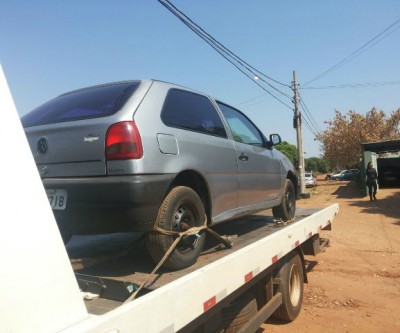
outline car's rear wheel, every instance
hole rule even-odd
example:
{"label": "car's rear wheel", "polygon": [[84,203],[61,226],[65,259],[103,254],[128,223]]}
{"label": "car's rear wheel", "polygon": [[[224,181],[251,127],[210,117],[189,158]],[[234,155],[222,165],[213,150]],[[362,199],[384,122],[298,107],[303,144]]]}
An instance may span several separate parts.
{"label": "car's rear wheel", "polygon": [[[205,210],[202,201],[196,192],[189,187],[179,186],[172,189],[164,199],[159,209],[156,224],[158,228],[168,231],[182,232],[194,227],[204,225],[206,217]],[[165,267],[173,269],[182,269],[193,265],[196,261],[204,246],[206,234],[204,230],[197,234],[183,237],[163,265]],[[154,262],[158,263],[164,256],[174,241],[176,236],[167,235],[156,231],[152,231],[146,235],[146,243],[148,251]]]}
{"label": "car's rear wheel", "polygon": [[292,182],[288,179],[287,178],[285,185],[284,192],[282,198],[281,204],[278,206],[273,208],[273,214],[275,218],[282,219],[283,221],[287,221],[293,219],[295,215],[296,205],[296,197],[294,187]]}

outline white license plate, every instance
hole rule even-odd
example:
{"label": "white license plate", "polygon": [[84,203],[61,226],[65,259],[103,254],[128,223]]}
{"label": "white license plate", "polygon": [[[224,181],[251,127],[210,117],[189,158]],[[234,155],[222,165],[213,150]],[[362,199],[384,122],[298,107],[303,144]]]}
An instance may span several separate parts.
{"label": "white license plate", "polygon": [[67,202],[67,192],[66,190],[58,189],[49,189],[51,190],[46,190],[47,196],[52,209],[57,210],[65,210]]}

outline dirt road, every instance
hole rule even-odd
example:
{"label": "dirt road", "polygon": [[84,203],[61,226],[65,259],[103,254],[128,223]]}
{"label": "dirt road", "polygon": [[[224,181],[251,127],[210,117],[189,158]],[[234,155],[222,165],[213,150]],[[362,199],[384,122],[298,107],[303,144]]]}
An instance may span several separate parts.
{"label": "dirt road", "polygon": [[323,333],[336,332],[364,332],[400,332],[400,189],[383,189],[378,192],[378,201],[369,202],[369,198],[361,196],[356,184],[352,182],[325,182],[319,180],[319,187],[309,190],[311,198],[298,201],[298,207],[324,207],[335,202],[339,203],[340,211],[333,223],[333,231],[324,231],[323,236],[330,238],[331,247],[316,257],[307,257],[312,268],[308,275],[309,283],[305,285],[303,305],[300,315],[294,322],[287,324],[271,319],[260,328],[258,333],[264,332],[291,333],[296,332]]}

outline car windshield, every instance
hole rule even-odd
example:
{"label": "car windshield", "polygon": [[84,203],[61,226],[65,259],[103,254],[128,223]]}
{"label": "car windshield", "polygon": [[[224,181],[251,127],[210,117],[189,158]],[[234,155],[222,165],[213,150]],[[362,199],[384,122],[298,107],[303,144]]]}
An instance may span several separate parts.
{"label": "car windshield", "polygon": [[123,83],[111,84],[82,89],[61,95],[38,107],[21,118],[22,123],[24,127],[28,127],[62,122],[87,119],[92,118],[105,117],[113,114],[120,110],[139,85],[139,82],[125,82]]}
{"label": "car windshield", "polygon": [[305,173],[305,177],[307,178],[311,178],[312,176],[312,174],[310,173]]}

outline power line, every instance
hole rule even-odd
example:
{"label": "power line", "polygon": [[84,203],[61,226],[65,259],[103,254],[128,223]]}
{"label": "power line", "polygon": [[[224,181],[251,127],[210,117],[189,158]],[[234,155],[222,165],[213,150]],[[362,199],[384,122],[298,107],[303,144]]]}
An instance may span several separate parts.
{"label": "power line", "polygon": [[364,83],[344,84],[334,85],[314,87],[299,87],[300,90],[306,90],[329,89],[333,89],[354,88],[363,88],[368,87],[385,86],[400,85],[400,81],[387,81],[385,82],[368,82]]}
{"label": "power line", "polygon": [[[305,87],[299,86],[298,89],[301,90],[320,90],[337,89],[354,88],[352,89],[361,88],[376,87],[383,86],[387,86],[400,85],[400,81],[392,80],[394,81],[374,82],[359,83],[347,84],[329,85],[325,86],[321,86]],[[249,99],[239,103],[235,105],[238,106],[249,103],[266,95],[267,94],[262,94]],[[254,103],[250,105],[255,105],[261,103],[262,101]]]}
{"label": "power line", "polygon": [[[400,19],[398,19],[369,41],[345,58],[311,80],[302,85],[305,86],[312,82],[313,82],[332,71],[342,66],[346,63],[352,60],[364,52],[368,49],[372,47],[387,37],[395,31],[400,28],[400,25],[392,30],[393,31],[388,31],[400,22]],[[372,42],[377,41],[374,43]]]}
{"label": "power line", "polygon": [[305,111],[308,110],[306,105],[301,101],[300,100],[300,104],[303,110],[303,115],[306,115],[307,118],[311,128],[312,133],[316,136],[320,134],[321,131],[316,123],[314,118],[310,112],[311,111]]}
{"label": "power line", "polygon": [[313,134],[316,138],[318,134],[314,131],[316,130],[313,130],[312,126],[309,124],[305,117],[301,117],[301,119],[304,124],[312,134]]}
{"label": "power line", "polygon": [[[227,48],[209,34],[175,6],[171,2],[167,0],[161,1],[157,0],[172,13],[182,22],[187,26],[201,38],[205,41],[219,53],[227,60],[233,64],[232,60],[236,62],[243,67],[253,75],[252,80],[256,77],[259,77],[260,74],[265,76],[265,75],[250,65]],[[264,82],[272,88],[287,97],[287,95],[261,78],[258,78]],[[281,84],[281,83],[273,79],[268,76],[265,77],[272,80]],[[258,73],[252,72],[250,68],[254,69]],[[236,69],[238,67],[235,65]],[[230,59],[227,58],[230,57]]]}
{"label": "power line", "polygon": [[[281,82],[265,74],[245,61],[226,47],[212,36],[180,10],[168,0],[158,0],[161,4],[165,6],[164,2],[168,4],[172,9],[178,13],[199,30],[203,34],[209,38],[212,42],[217,44],[222,49],[236,59],[242,63],[245,64],[254,70],[260,75],[258,76],[263,76],[272,81],[286,87],[290,87],[288,85]],[[166,7],[169,11],[171,9],[167,7]]]}
{"label": "power line", "polygon": [[274,82],[275,82],[285,86],[288,86],[266,75],[249,64],[231,51],[209,34],[175,6],[169,0],[157,0],[184,24],[201,38],[222,56],[256,84],[268,94],[291,110],[293,108],[284,102],[256,81],[262,81],[270,87],[284,96],[291,99],[291,97],[274,86],[261,77],[263,76]]}
{"label": "power line", "polygon": [[[241,105],[246,104],[260,98],[265,96],[267,94],[261,94],[263,95],[259,95],[249,99],[245,101],[241,102],[237,104],[236,105],[236,106],[240,106]],[[260,102],[255,103],[257,104]]]}
{"label": "power line", "polygon": [[300,104],[301,105],[304,113],[303,113],[308,119],[308,125],[312,128],[309,128],[312,133],[316,136],[318,136],[319,135],[321,131],[315,119],[312,114],[309,110],[303,99],[299,93],[298,96],[299,94]]}
{"label": "power line", "polygon": [[[292,110],[292,108],[274,95],[257,81],[263,82],[273,89],[286,97],[292,101],[292,97],[277,88],[265,80],[260,74],[276,83],[278,83],[287,87],[292,88],[289,86],[281,83],[267,76],[246,62],[228,49],[194,22],[186,15],[178,9],[168,0],[157,0],[184,24],[201,38],[222,56],[239,70],[248,77],[268,94],[290,109]],[[305,112],[304,123],[307,128],[317,137],[318,130],[315,125],[311,114],[308,110]],[[259,96],[240,104],[243,104],[260,97]],[[303,101],[303,109],[307,108]]]}

